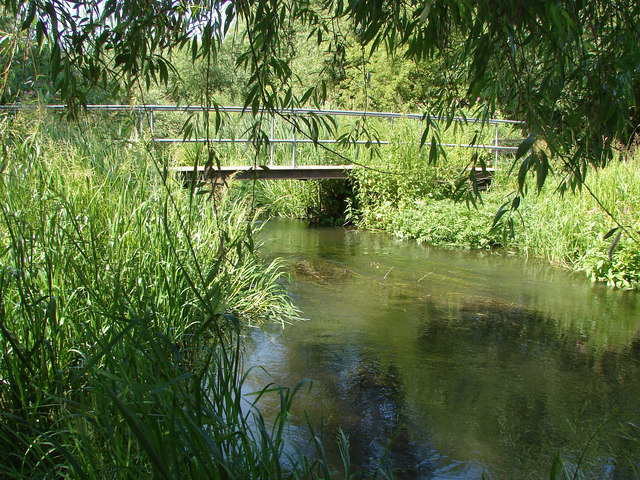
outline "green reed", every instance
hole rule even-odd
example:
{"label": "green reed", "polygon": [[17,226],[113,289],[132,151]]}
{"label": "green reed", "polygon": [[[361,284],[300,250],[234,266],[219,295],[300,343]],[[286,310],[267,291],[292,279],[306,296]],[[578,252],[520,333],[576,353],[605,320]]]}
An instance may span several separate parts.
{"label": "green reed", "polygon": [[[284,429],[295,390],[272,386],[251,397],[243,396],[244,373],[241,354],[244,325],[270,321],[283,323],[297,315],[280,285],[278,263],[264,265],[256,259],[251,235],[257,226],[246,205],[217,192],[186,190],[167,173],[168,158],[143,144],[115,144],[95,130],[49,117],[26,116],[2,119],[2,143],[5,153],[0,182],[3,201],[0,217],[0,471],[2,478],[173,478],[186,476],[196,478],[308,478],[327,468],[323,458],[284,461]],[[268,422],[257,409],[260,397],[276,394],[280,400],[280,414]]]}

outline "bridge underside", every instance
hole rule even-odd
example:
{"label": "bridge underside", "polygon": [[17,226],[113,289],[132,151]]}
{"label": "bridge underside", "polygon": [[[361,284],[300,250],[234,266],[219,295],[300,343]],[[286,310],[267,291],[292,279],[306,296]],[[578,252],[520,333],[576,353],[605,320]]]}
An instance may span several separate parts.
{"label": "bridge underside", "polygon": [[296,167],[288,166],[260,166],[221,166],[220,168],[214,167],[206,169],[201,166],[196,169],[188,166],[178,167],[174,167],[173,170],[182,177],[185,182],[190,182],[195,174],[198,180],[213,179],[227,179],[232,178],[238,180],[251,180],[255,179],[264,180],[277,180],[282,179],[299,180],[322,179],[343,179],[348,178],[349,171],[354,169],[355,165],[343,165],[329,166],[323,165],[301,166]]}
{"label": "bridge underside", "polygon": [[[349,172],[358,167],[354,165],[337,165],[333,166],[321,165],[297,166],[260,166],[226,166],[207,168],[200,166],[196,169],[187,166],[174,167],[170,169],[180,177],[186,186],[192,182],[195,174],[196,181],[213,180],[225,180],[229,179],[240,180],[280,180],[284,179],[295,180],[330,179],[345,179],[349,177]],[[480,168],[476,168],[475,173],[478,186],[482,189],[486,188],[491,182],[495,168],[488,168],[484,171]]]}

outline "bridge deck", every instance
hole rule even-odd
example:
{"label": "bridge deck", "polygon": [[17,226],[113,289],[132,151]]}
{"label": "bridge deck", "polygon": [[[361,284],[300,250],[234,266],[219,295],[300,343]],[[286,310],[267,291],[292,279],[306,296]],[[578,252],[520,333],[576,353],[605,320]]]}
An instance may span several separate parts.
{"label": "bridge deck", "polygon": [[[273,180],[284,179],[302,180],[315,179],[343,179],[348,178],[348,173],[356,167],[353,165],[337,165],[333,166],[321,165],[299,166],[295,167],[289,166],[268,166],[260,165],[256,167],[252,166],[221,166],[219,169],[215,167],[206,170],[202,165],[195,171],[197,175],[198,179],[227,178],[233,176],[234,179],[242,180],[265,179]],[[174,167],[173,171],[182,176],[183,180],[188,182],[192,179],[194,172],[194,167],[183,166],[181,167]]]}
{"label": "bridge deck", "polygon": [[[237,180],[277,180],[281,179],[298,180],[325,179],[345,179],[349,177],[349,172],[359,167],[355,165],[329,165],[287,166],[270,166],[261,165],[257,166],[223,166],[206,169],[200,165],[195,171],[193,167],[187,166],[173,167],[171,170],[181,177],[185,183],[190,183],[195,172],[198,180],[211,179],[226,179],[232,177]],[[487,168],[485,173],[477,166],[476,173],[479,182],[489,184],[495,168]]]}

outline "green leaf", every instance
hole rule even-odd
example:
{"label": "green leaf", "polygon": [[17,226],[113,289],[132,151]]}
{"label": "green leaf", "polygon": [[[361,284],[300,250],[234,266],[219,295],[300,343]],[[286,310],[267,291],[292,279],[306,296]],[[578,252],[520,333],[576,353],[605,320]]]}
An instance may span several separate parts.
{"label": "green leaf", "polygon": [[526,178],[532,159],[529,155],[522,163],[519,170],[518,177],[518,187],[520,192],[522,192],[525,185]]}
{"label": "green leaf", "polygon": [[51,64],[52,76],[55,80],[59,74],[61,70],[60,66],[61,64],[61,54],[59,45],[56,41],[52,49],[51,56]]}
{"label": "green leaf", "polygon": [[165,84],[166,85],[168,84],[169,76],[167,65],[165,63],[162,59],[159,59],[158,62],[159,76],[160,82]]}
{"label": "green leaf", "polygon": [[614,251],[621,239],[622,235],[622,231],[620,231],[616,236],[612,242],[608,250],[608,258],[611,263],[612,260],[612,256]]}
{"label": "green leaf", "polygon": [[504,204],[500,206],[494,217],[492,224],[492,227],[495,227],[503,216],[509,211],[505,208],[509,203],[510,202],[505,202]]}
{"label": "green leaf", "polygon": [[431,10],[431,6],[432,6],[430,1],[427,1],[422,11],[419,22],[424,24],[427,20]]}
{"label": "green leaf", "polygon": [[532,146],[535,140],[534,136],[531,135],[525,139],[519,146],[516,155],[516,160],[520,159],[522,157],[528,153]]}
{"label": "green leaf", "polygon": [[556,455],[553,462],[550,473],[550,480],[556,480],[557,478],[560,465],[560,460],[559,455]]}
{"label": "green leaf", "polygon": [[438,157],[438,146],[435,135],[433,135],[430,148],[429,157],[429,164],[432,165],[436,165]]}
{"label": "green leaf", "polygon": [[260,88],[259,84],[254,84],[247,95],[243,108],[245,110],[251,105],[253,104],[254,98],[256,98],[259,94],[259,88]]}
{"label": "green leaf", "polygon": [[615,227],[609,231],[604,235],[603,240],[605,240],[611,237],[620,227]]}
{"label": "green leaf", "polygon": [[426,142],[427,140],[430,128],[430,124],[428,122],[427,125],[422,134],[420,144],[420,148],[422,148]]}
{"label": "green leaf", "polygon": [[191,49],[191,53],[192,61],[195,61],[198,55],[198,38],[196,37],[192,40]]}
{"label": "green leaf", "polygon": [[36,6],[35,2],[30,2],[28,11],[27,15],[21,25],[20,29],[24,31],[30,28],[31,24],[32,24],[35,17],[36,10]]}
{"label": "green leaf", "polygon": [[286,108],[290,106],[293,97],[293,93],[291,88],[289,88],[286,93],[285,96],[285,98],[283,102],[283,108]]}
{"label": "green leaf", "polygon": [[36,25],[36,39],[38,46],[39,49],[42,49],[44,43],[44,39],[46,35],[46,27],[43,21],[39,20]]}
{"label": "green leaf", "polygon": [[549,172],[549,165],[547,157],[544,152],[540,152],[536,154],[537,162],[536,168],[537,180],[537,185],[538,193],[540,193],[543,187]]}
{"label": "green leaf", "polygon": [[131,56],[129,53],[121,53],[115,57],[115,66],[117,67],[121,65],[129,63]]}
{"label": "green leaf", "polygon": [[312,87],[313,88],[310,88],[305,92],[300,100],[300,105],[303,106],[309,99],[314,92],[316,90]]}

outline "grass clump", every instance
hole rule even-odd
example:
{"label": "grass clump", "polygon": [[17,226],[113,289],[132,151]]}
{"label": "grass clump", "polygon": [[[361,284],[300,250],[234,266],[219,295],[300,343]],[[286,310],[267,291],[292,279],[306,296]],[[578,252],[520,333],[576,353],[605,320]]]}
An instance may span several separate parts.
{"label": "grass clump", "polygon": [[[166,174],[167,159],[158,161],[140,144],[129,147],[100,138],[95,131],[47,118],[2,118],[2,143],[5,153],[0,180],[0,194],[4,200],[0,216],[0,475],[4,478],[174,478],[184,475],[195,478],[307,478],[327,465],[305,458],[285,460],[284,430],[294,391],[272,387],[249,400],[242,395],[241,341],[243,325],[270,320],[282,322],[297,315],[280,286],[277,264],[263,265],[255,258],[251,232],[257,227],[244,203],[185,190]],[[255,406],[261,396],[275,393],[281,400],[281,410],[270,425]]]}

